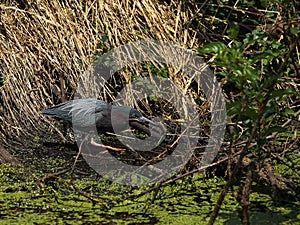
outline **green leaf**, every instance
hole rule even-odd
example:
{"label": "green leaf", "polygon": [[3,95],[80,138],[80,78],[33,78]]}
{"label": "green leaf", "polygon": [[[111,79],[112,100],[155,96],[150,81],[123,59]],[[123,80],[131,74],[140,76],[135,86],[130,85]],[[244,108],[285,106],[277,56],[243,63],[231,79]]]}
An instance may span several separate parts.
{"label": "green leaf", "polygon": [[275,126],[271,127],[265,130],[264,135],[265,136],[266,136],[275,132],[282,133],[282,132],[286,132],[286,128],[279,126]]}
{"label": "green leaf", "polygon": [[291,33],[295,35],[299,34],[300,30],[300,26],[298,25],[294,27],[291,27],[290,29]]}
{"label": "green leaf", "polygon": [[242,102],[240,101],[235,101],[237,102],[228,103],[226,104],[227,114],[229,116],[231,116],[239,114],[241,110],[242,104]]}
{"label": "green leaf", "polygon": [[102,41],[106,42],[106,41],[110,40],[109,39],[107,35],[103,35],[102,37]]}
{"label": "green leaf", "polygon": [[282,98],[283,97],[294,93],[295,92],[291,89],[278,89],[273,91],[272,90],[271,97],[273,99],[278,98],[278,97]]}
{"label": "green leaf", "polygon": [[230,27],[227,31],[229,37],[233,39],[236,39],[239,33],[239,27],[238,23],[230,23]]}
{"label": "green leaf", "polygon": [[253,120],[257,119],[258,114],[256,109],[254,109],[249,107],[247,108],[246,108],[243,114],[245,116]]}
{"label": "green leaf", "polygon": [[290,115],[294,115],[295,113],[295,111],[293,109],[289,108],[285,108],[284,113],[283,111],[283,115],[287,116]]}
{"label": "green leaf", "polygon": [[209,53],[214,52],[216,53],[227,49],[227,47],[224,43],[218,42],[213,42],[211,43],[206,45],[201,49],[195,52],[198,54]]}

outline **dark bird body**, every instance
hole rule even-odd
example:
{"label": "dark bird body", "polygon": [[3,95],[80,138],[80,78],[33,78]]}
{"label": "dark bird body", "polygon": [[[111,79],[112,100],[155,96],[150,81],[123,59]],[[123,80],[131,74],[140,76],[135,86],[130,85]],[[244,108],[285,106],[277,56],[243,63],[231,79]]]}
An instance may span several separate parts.
{"label": "dark bird body", "polygon": [[72,124],[73,128],[86,132],[95,129],[95,125],[96,126],[98,133],[111,132],[119,132],[125,130],[129,128],[129,126],[134,128],[147,134],[150,136],[150,131],[148,125],[150,124],[157,125],[150,120],[146,118],[137,110],[133,108],[126,106],[115,106],[103,101],[97,99],[91,98],[87,99],[78,99],[62,103],[49,108],[42,111],[43,115],[59,119]]}

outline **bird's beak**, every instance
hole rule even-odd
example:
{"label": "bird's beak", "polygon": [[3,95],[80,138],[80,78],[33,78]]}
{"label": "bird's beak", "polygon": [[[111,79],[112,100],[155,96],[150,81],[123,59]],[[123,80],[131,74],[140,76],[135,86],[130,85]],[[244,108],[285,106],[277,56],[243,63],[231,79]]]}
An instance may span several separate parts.
{"label": "bird's beak", "polygon": [[143,124],[149,124],[150,126],[150,124],[154,126],[158,126],[158,124],[145,117],[142,116],[142,117],[131,119],[131,121],[135,121]]}
{"label": "bird's beak", "polygon": [[[142,116],[143,117],[135,118],[130,118],[130,126],[135,129],[136,129],[145,133],[149,136],[153,135],[153,136],[157,137],[161,137],[162,132],[164,132],[164,128],[161,123],[158,123],[154,122],[147,118]],[[153,126],[151,129],[149,125],[151,125]]]}

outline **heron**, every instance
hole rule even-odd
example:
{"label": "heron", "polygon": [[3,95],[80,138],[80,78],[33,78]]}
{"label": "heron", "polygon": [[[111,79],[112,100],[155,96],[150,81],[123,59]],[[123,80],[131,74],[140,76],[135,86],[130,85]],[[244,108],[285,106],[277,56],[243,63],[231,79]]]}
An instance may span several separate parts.
{"label": "heron", "polygon": [[[108,132],[114,133],[126,130],[130,127],[145,133],[149,136],[151,136],[151,132],[149,126],[150,124],[156,126],[157,124],[144,116],[137,109],[127,106],[117,106],[95,98],[86,98],[82,99],[76,99],[59,104],[46,109],[42,110],[42,114],[45,116],[64,121],[72,125],[77,130],[88,133],[96,128],[97,132],[101,134]],[[117,151],[123,151],[124,149],[117,148],[96,143],[92,137],[90,143],[95,146]]]}

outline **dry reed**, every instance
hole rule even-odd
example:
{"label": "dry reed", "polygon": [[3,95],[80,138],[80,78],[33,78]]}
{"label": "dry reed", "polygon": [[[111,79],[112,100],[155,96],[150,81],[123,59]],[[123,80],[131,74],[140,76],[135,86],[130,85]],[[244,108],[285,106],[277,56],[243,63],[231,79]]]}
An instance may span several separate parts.
{"label": "dry reed", "polygon": [[[201,38],[194,29],[190,27],[191,20],[201,16],[198,10],[200,6],[190,1],[191,7],[185,7],[182,1],[172,1],[168,4],[160,1],[149,0],[135,1],[118,0],[108,1],[92,1],[70,0],[62,1],[56,0],[50,1],[44,0],[36,1],[31,0],[27,1],[9,1],[1,5],[1,24],[0,45],[1,73],[4,78],[4,85],[0,87],[2,110],[0,115],[1,127],[1,141],[5,141],[9,137],[20,137],[24,135],[34,135],[36,131],[45,130],[45,125],[55,129],[52,124],[41,116],[40,111],[50,105],[68,100],[72,98],[81,74],[93,63],[95,54],[101,55],[104,51],[134,41],[144,39],[153,39],[173,42],[192,49],[199,47]],[[138,73],[141,67],[137,66],[130,69]],[[188,79],[181,78],[180,84],[184,86]],[[120,73],[129,81],[126,71]]]}

